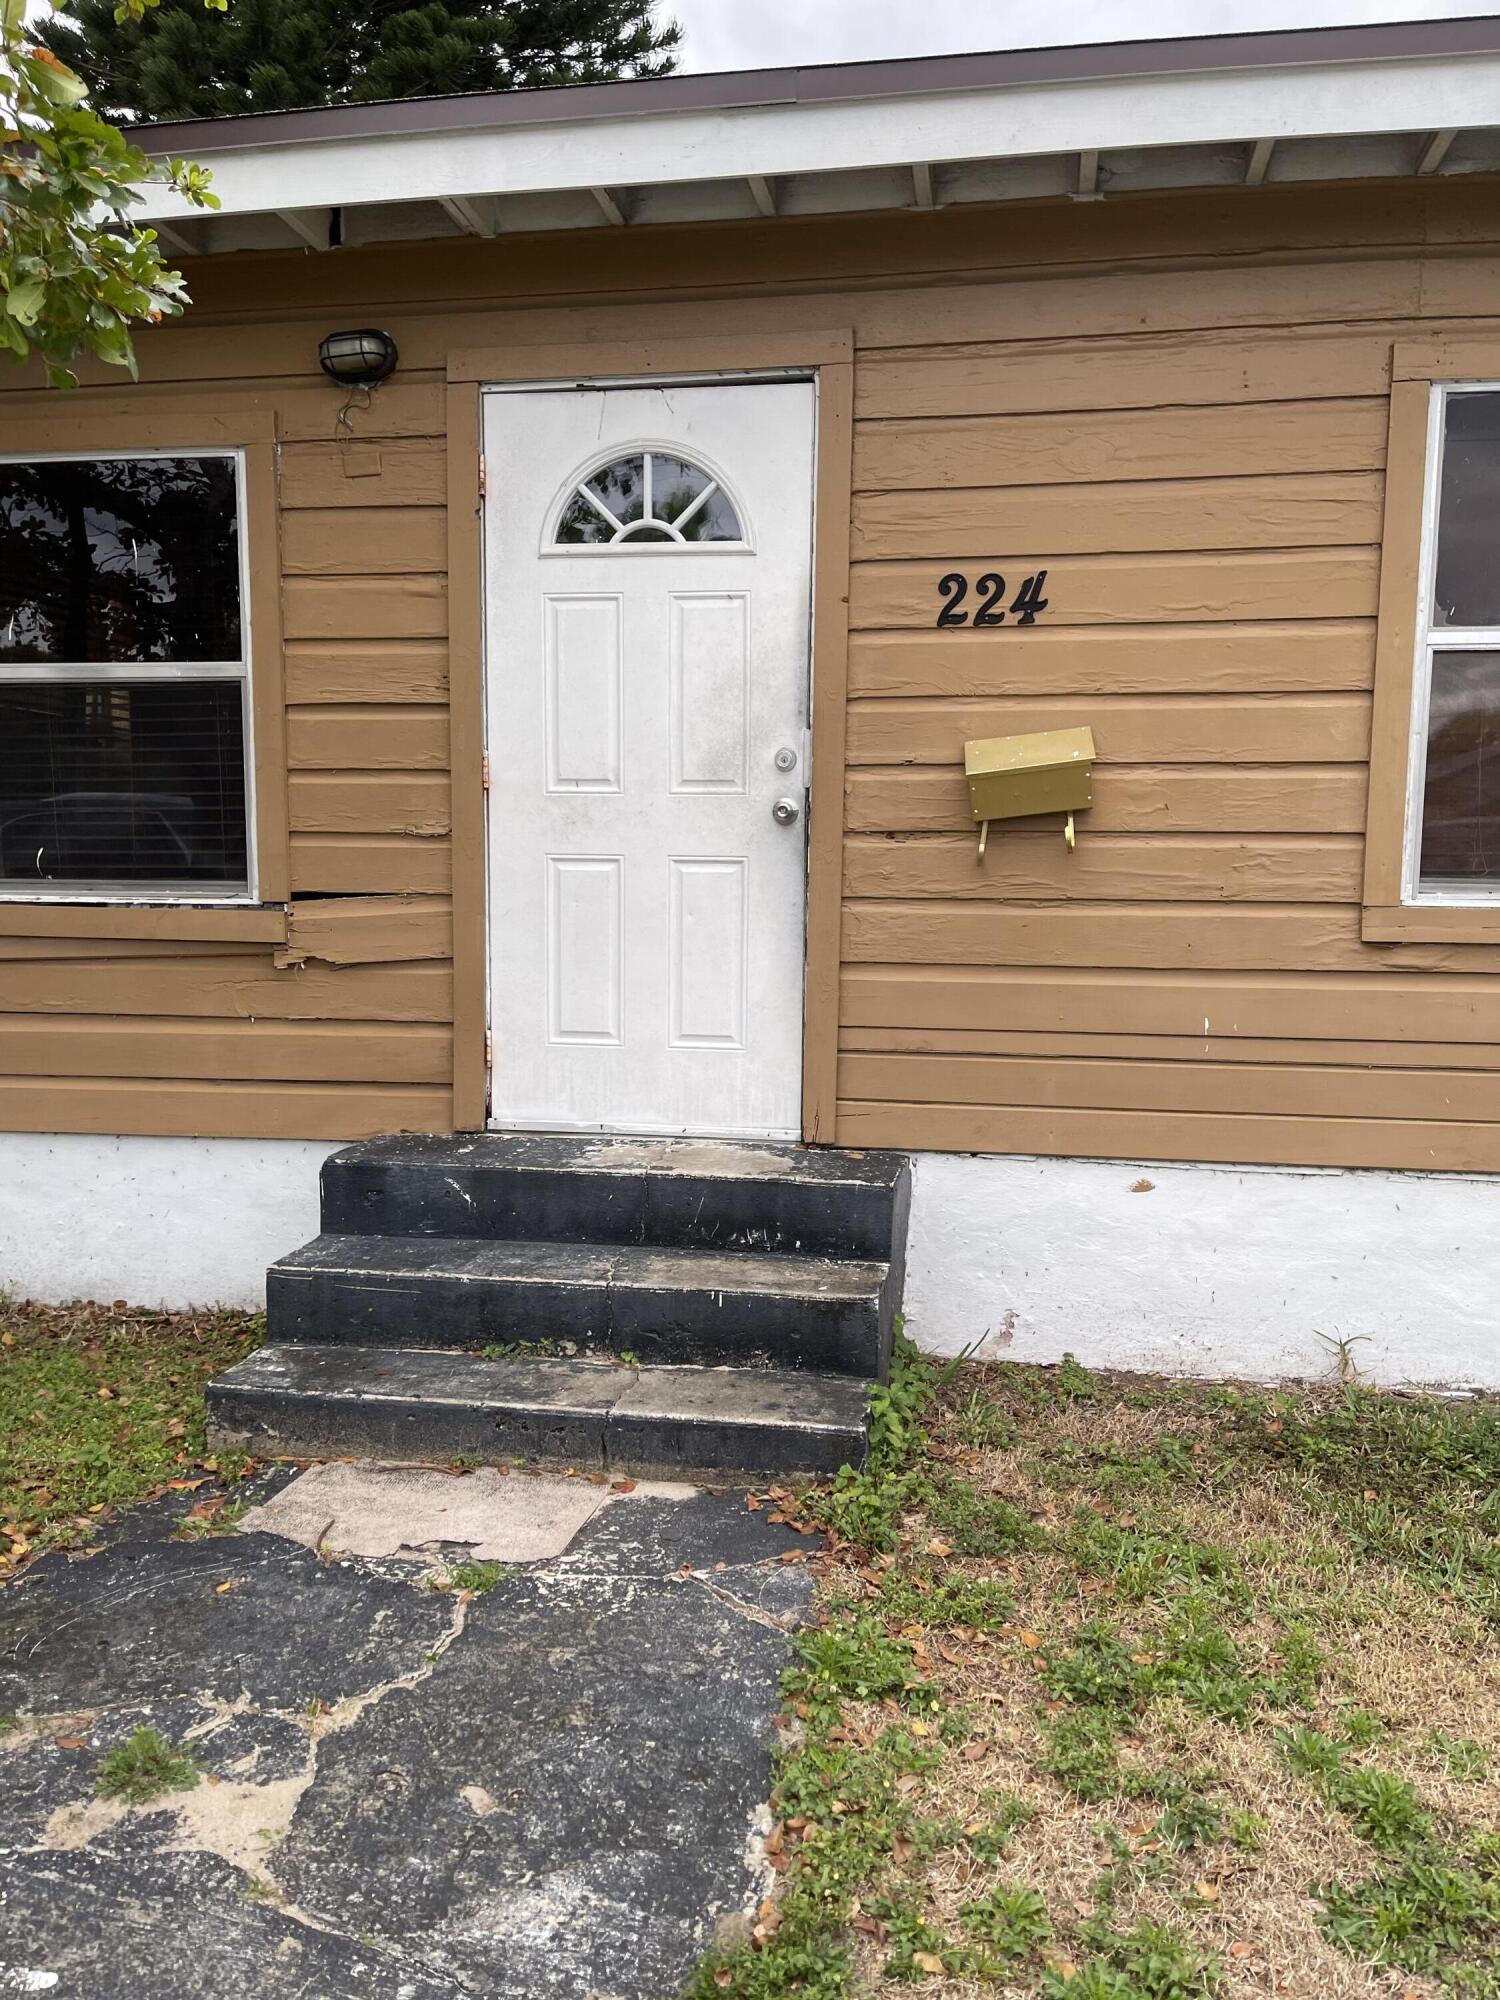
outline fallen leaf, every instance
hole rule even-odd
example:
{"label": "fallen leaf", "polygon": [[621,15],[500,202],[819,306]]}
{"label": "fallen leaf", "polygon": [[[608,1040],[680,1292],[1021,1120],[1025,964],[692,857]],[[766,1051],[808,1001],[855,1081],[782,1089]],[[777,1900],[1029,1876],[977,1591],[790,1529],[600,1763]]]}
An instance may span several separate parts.
{"label": "fallen leaf", "polygon": [[965,1761],[974,1762],[982,1761],[989,1753],[990,1747],[989,1743],[982,1739],[975,1739],[966,1744],[963,1749],[962,1754]]}
{"label": "fallen leaf", "polygon": [[53,1739],[57,1748],[69,1751],[80,1750],[88,1747],[88,1738],[84,1736],[60,1736]]}
{"label": "fallen leaf", "polygon": [[935,1976],[942,1976],[946,1970],[944,1961],[938,1955],[918,1950],[912,1954],[913,1962],[923,1970]]}
{"label": "fallen leaf", "polygon": [[953,1549],[951,1545],[937,1537],[933,1537],[928,1542],[926,1552],[938,1558],[945,1558],[952,1555]]}
{"label": "fallen leaf", "polygon": [[637,1483],[634,1479],[622,1478],[611,1482],[611,1490],[617,1493],[627,1494],[636,1490]]}
{"label": "fallen leaf", "polygon": [[713,1975],[713,1982],[715,1986],[721,1989],[729,1988],[733,1979],[733,1973],[727,1968],[718,1968]]}
{"label": "fallen leaf", "polygon": [[1023,1629],[1017,1634],[1023,1646],[1030,1650],[1037,1650],[1043,1643],[1041,1637],[1033,1631],[1027,1629]]}
{"label": "fallen leaf", "polygon": [[1220,1893],[1220,1884],[1201,1878],[1193,1883],[1194,1892],[1202,1901],[1211,1902],[1218,1900]]}

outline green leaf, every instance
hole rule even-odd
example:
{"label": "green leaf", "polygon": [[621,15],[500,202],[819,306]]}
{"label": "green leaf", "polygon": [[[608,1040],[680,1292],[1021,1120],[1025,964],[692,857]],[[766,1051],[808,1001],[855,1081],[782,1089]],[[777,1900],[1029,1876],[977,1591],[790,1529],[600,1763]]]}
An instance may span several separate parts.
{"label": "green leaf", "polygon": [[12,286],[4,297],[4,309],[7,315],[28,328],[36,323],[46,299],[47,285],[43,279],[29,279]]}

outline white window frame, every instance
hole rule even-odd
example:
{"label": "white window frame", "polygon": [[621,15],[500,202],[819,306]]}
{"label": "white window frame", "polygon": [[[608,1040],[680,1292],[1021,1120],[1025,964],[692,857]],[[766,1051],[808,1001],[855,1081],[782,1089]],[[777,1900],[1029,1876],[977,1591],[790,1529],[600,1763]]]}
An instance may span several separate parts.
{"label": "white window frame", "polygon": [[1407,906],[1435,908],[1491,908],[1500,902],[1500,879],[1492,887],[1470,882],[1444,887],[1421,883],[1421,860],[1433,655],[1439,651],[1500,651],[1500,627],[1436,626],[1433,621],[1443,456],[1448,405],[1451,397],[1476,393],[1500,394],[1500,379],[1434,381],[1430,390],[1423,495],[1411,719],[1402,874],[1402,902]]}
{"label": "white window frame", "polygon": [[209,885],[89,882],[38,889],[15,887],[0,878],[0,905],[37,904],[238,908],[257,903],[259,870],[257,846],[249,540],[245,451],[241,446],[181,444],[168,446],[120,447],[106,450],[0,451],[0,463],[96,462],[143,459],[220,458],[234,462],[240,610],[240,657],[234,661],[0,664],[0,686],[28,683],[130,685],[157,682],[238,681],[240,685],[247,879],[245,885],[215,893]]}

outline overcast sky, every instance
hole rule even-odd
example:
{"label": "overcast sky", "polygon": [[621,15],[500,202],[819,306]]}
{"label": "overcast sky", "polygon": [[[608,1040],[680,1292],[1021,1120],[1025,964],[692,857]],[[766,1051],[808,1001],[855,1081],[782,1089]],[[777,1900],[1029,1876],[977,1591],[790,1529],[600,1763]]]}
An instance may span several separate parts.
{"label": "overcast sky", "polygon": [[1477,4],[1444,4],[1444,0],[1268,0],[1073,0],[1065,7],[1056,0],[663,0],[660,12],[675,16],[687,30],[682,69],[702,71],[1138,38],[1467,16],[1496,11]]}

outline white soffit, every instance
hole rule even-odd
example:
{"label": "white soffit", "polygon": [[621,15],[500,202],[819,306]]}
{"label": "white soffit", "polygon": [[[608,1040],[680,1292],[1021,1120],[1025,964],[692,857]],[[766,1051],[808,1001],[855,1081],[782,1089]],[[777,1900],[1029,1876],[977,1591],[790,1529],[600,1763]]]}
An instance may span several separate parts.
{"label": "white soffit", "polygon": [[[924,206],[928,186],[938,204],[1084,190],[1078,162],[1088,162],[1088,193],[1241,182],[1494,171],[1500,156],[1500,53],[1485,50],[1401,60],[1346,60],[911,91],[709,107],[640,107],[565,117],[570,91],[549,92],[559,115],[437,129],[339,134],[337,113],[290,114],[285,123],[321,116],[316,134],[277,134],[278,119],[221,121],[163,129],[163,141],[209,165],[221,210],[207,218],[167,191],[149,193],[140,220],[186,221],[202,249],[239,247],[247,239],[233,218],[277,217],[275,240],[322,246],[330,213],[343,210],[342,241],[376,240],[373,214],[361,228],[350,211],[407,208],[404,224],[379,236],[508,233],[517,227],[602,227],[637,222],[786,214]],[[615,85],[587,92],[592,107],[611,90],[638,92],[643,86]]]}

